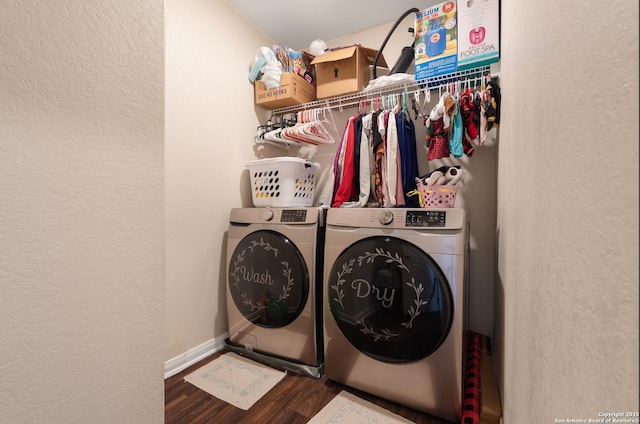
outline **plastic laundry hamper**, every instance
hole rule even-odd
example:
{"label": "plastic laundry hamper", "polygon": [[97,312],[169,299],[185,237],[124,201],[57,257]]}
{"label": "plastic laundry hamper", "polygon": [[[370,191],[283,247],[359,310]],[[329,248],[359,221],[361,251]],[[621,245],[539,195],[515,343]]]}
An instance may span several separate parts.
{"label": "plastic laundry hamper", "polygon": [[246,162],[245,166],[249,169],[252,188],[252,200],[255,207],[309,207],[313,205],[316,180],[316,171],[321,167],[318,163],[300,158],[288,157],[281,157],[277,158],[263,159]]}
{"label": "plastic laundry hamper", "polygon": [[420,194],[420,205],[424,208],[450,208],[454,207],[458,188],[456,185],[437,185],[431,186],[423,184],[420,180],[416,183],[417,190]]}

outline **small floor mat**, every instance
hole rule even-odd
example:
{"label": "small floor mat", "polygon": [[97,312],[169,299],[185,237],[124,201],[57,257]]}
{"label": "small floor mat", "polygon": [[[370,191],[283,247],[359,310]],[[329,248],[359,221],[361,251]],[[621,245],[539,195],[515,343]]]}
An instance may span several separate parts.
{"label": "small floor mat", "polygon": [[184,380],[220,399],[243,410],[248,409],[285,377],[286,373],[279,371],[236,354],[231,352],[223,355],[185,377]]}
{"label": "small floor mat", "polygon": [[342,391],[308,422],[308,424],[342,424],[346,423],[353,424],[406,424],[412,422],[385,409],[362,399],[346,391]]}

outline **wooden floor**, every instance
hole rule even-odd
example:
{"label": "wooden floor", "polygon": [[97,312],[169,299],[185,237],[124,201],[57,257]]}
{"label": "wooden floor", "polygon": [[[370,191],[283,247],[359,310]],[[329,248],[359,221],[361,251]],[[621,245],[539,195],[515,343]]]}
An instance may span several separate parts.
{"label": "wooden floor", "polygon": [[288,372],[284,379],[247,411],[242,410],[216,398],[188,383],[183,380],[185,376],[223,354],[224,351],[215,354],[195,364],[181,372],[165,380],[165,424],[196,424],[200,423],[215,424],[305,424],[339,393],[344,390],[386,409],[417,424],[450,424],[449,422],[377,397],[326,379],[326,377],[315,379]]}

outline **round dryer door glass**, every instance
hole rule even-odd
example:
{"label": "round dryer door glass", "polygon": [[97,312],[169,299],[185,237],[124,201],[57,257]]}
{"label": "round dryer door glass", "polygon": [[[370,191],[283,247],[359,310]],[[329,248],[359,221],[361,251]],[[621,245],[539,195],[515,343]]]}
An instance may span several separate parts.
{"label": "round dryer door glass", "polygon": [[450,329],[453,318],[452,294],[445,276],[432,258],[416,246],[404,240],[391,237],[370,237],[359,241],[344,250],[336,260],[328,277],[328,291],[329,307],[340,331],[357,349],[375,359],[391,363],[414,362],[429,356],[443,343]]}
{"label": "round dryer door glass", "polygon": [[246,319],[257,325],[264,327],[283,327],[295,320],[304,308],[309,290],[309,282],[308,271],[303,256],[291,240],[279,233],[262,229],[246,236],[237,244],[230,261],[228,278],[231,295],[236,306]]}

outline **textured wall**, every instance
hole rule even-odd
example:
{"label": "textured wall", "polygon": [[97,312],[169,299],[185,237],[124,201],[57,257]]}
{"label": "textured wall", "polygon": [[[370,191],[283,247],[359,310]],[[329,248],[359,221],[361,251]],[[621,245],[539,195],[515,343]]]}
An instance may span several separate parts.
{"label": "textured wall", "polygon": [[549,423],[568,418],[598,419],[598,412],[638,411],[638,4],[632,0],[618,0],[606,3],[591,1],[561,3],[546,1],[540,2],[502,2],[502,36],[501,85],[504,102],[500,132],[498,182],[498,275],[496,295],[495,335],[504,406],[504,424]]}
{"label": "textured wall", "polygon": [[0,339],[0,423],[158,423],[163,421],[163,362],[162,349],[164,297],[163,204],[163,4],[159,1],[3,1],[0,17],[0,200]]}

